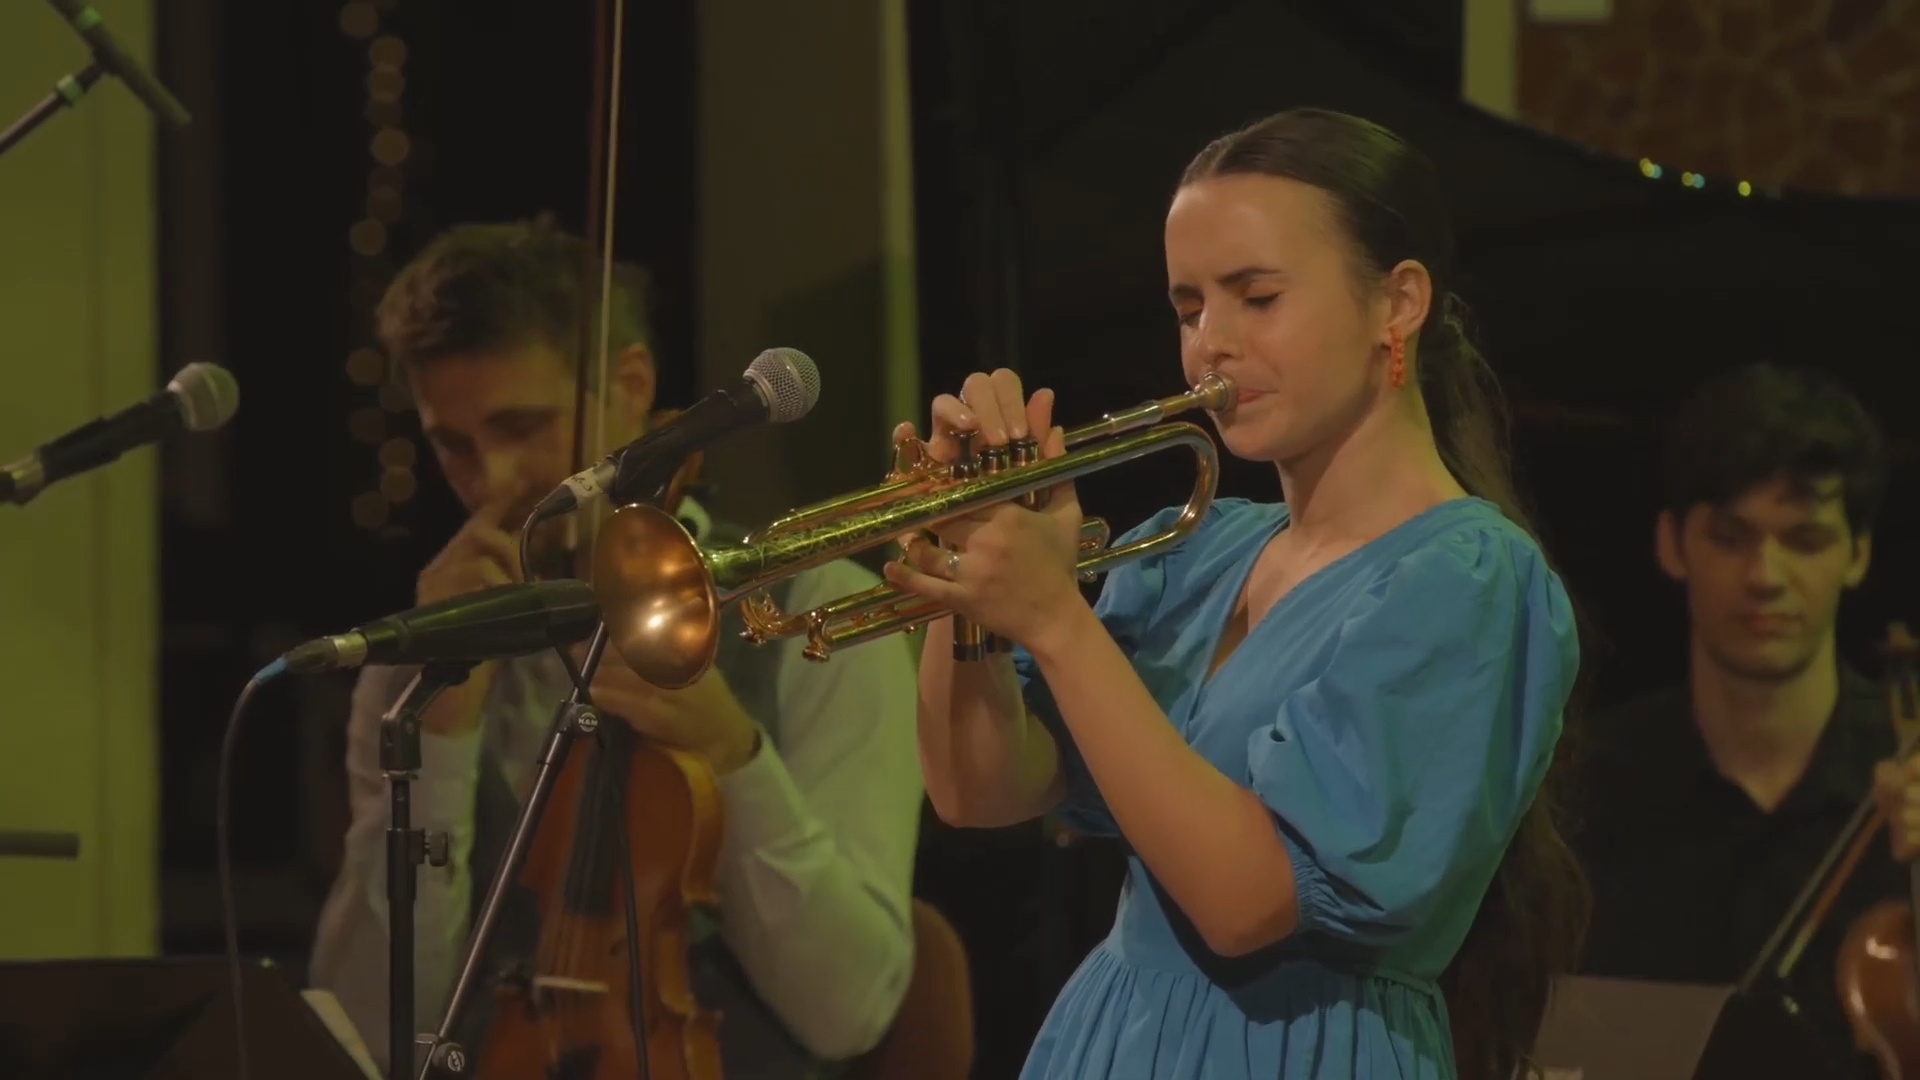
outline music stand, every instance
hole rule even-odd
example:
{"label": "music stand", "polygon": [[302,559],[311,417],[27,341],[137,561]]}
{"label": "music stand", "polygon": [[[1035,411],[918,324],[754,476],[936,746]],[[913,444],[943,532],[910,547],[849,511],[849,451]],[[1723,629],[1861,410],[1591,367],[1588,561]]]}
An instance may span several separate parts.
{"label": "music stand", "polygon": [[1698,985],[1583,976],[1557,979],[1534,1054],[1549,1080],[1565,1076],[1591,1080],[1833,1080],[1837,1075],[1806,1022],[1777,996],[1739,992],[1732,986]]}
{"label": "music stand", "polygon": [[[238,1074],[231,974],[224,958],[209,958],[101,959],[0,963],[0,1000],[8,1004],[0,1014],[0,1075],[15,1080],[226,1080]],[[362,1071],[282,973],[267,962],[243,967],[249,1058],[259,1075],[282,1080],[366,1080]]]}

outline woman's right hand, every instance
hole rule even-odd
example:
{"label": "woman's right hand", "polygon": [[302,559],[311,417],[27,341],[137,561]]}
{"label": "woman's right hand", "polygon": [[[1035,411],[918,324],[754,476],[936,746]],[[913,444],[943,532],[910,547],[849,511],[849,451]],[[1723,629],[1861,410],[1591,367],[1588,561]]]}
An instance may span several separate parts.
{"label": "woman's right hand", "polygon": [[[990,374],[977,372],[967,376],[959,395],[943,394],[936,397],[931,406],[930,436],[925,443],[929,458],[950,465],[960,457],[960,434],[974,434],[972,447],[975,453],[991,447],[1003,447],[1019,439],[1033,438],[1038,442],[1043,460],[1065,455],[1064,430],[1052,424],[1055,393],[1045,387],[1026,397],[1019,375],[1004,367]],[[1069,481],[1052,488],[1043,512],[1063,522],[1069,522],[1077,537],[1082,518],[1074,485]],[[894,430],[894,442],[918,437],[913,423],[902,423]]]}

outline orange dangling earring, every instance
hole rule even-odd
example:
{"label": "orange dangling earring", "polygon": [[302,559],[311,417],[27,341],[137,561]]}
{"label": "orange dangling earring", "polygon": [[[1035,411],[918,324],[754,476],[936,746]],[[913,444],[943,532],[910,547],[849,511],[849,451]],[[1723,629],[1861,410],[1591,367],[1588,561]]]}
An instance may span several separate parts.
{"label": "orange dangling earring", "polygon": [[1389,377],[1391,385],[1396,389],[1403,388],[1406,381],[1405,342],[1398,328],[1390,330],[1390,360]]}

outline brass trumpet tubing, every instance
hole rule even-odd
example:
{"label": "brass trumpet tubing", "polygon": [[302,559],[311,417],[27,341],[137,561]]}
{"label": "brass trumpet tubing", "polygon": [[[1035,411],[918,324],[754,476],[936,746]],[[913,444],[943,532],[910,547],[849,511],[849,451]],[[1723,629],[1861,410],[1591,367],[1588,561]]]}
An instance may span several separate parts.
{"label": "brass trumpet tubing", "polygon": [[[894,505],[860,511],[801,533],[778,533],[742,545],[708,548],[703,553],[718,598],[723,605],[784,578],[875,547],[914,532],[928,530],[983,508],[1063,483],[1090,472],[1122,464],[1162,450],[1186,447],[1199,458],[1205,498],[1188,508],[1196,514],[1208,505],[1217,474],[1217,457],[1213,442],[1204,431],[1191,423],[1172,423],[1120,436],[1080,451],[996,475],[949,483]],[[1119,551],[1144,554],[1166,545],[1147,547],[1149,537]],[[1189,531],[1198,518],[1187,524],[1183,515],[1182,524]]]}
{"label": "brass trumpet tubing", "polygon": [[810,635],[804,654],[807,659],[823,663],[836,651],[903,631],[911,631],[950,613],[935,602],[922,600],[892,611],[876,611],[834,630]]}
{"label": "brass trumpet tubing", "polygon": [[931,489],[944,480],[945,476],[918,475],[889,481],[876,487],[818,503],[789,513],[762,528],[757,535],[763,537],[782,532],[803,529],[820,521],[833,519],[854,511],[882,507]]}
{"label": "brass trumpet tubing", "polygon": [[1111,437],[1140,428],[1155,425],[1174,415],[1199,407],[1213,413],[1221,411],[1232,405],[1235,390],[1231,382],[1216,372],[1208,372],[1191,391],[1148,402],[1127,410],[1105,414],[1100,420],[1066,431],[1063,437],[1068,451],[1092,441]]}
{"label": "brass trumpet tubing", "polygon": [[755,644],[808,632],[813,625],[827,625],[837,620],[858,618],[869,609],[877,610],[901,598],[912,596],[883,583],[838,599],[815,608],[789,615],[781,611],[766,593],[757,593],[744,601],[741,609],[743,621],[747,627],[744,636]]}
{"label": "brass trumpet tubing", "polygon": [[[883,582],[817,607],[790,615],[783,613],[766,593],[757,593],[744,601],[740,612],[747,628],[742,635],[754,644],[804,634],[810,638],[808,658],[824,660],[833,651],[941,617],[947,613],[937,604]],[[1110,528],[1102,518],[1088,518],[1080,526],[1079,556],[1082,561],[1098,553],[1109,541]],[[1091,575],[1076,569],[1082,580],[1092,580]]]}

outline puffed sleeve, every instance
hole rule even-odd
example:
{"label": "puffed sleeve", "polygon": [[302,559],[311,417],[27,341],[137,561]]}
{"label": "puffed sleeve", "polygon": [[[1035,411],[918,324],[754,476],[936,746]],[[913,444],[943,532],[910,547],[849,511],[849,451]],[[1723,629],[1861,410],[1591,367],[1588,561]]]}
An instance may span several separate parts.
{"label": "puffed sleeve", "polygon": [[1342,623],[1324,671],[1283,699],[1274,723],[1255,732],[1250,741],[1247,783],[1273,811],[1295,874],[1302,929],[1384,949],[1418,926],[1450,954],[1467,927],[1550,763],[1580,657],[1574,619],[1565,589],[1531,542],[1515,530],[1488,527],[1440,537],[1389,566]]}
{"label": "puffed sleeve", "polygon": [[[1060,710],[1033,657],[1023,648],[1015,648],[1013,656],[1028,707],[1054,737],[1067,783],[1067,797],[1052,816],[1072,831],[1095,836],[1117,836],[1117,826],[1061,716]],[[1121,648],[1131,654],[1134,642],[1152,616],[1165,589],[1167,553],[1122,564],[1107,575],[1095,607],[1096,615]],[[1113,548],[1170,527],[1185,508],[1168,507],[1110,543]]]}

